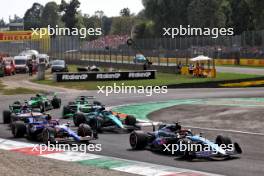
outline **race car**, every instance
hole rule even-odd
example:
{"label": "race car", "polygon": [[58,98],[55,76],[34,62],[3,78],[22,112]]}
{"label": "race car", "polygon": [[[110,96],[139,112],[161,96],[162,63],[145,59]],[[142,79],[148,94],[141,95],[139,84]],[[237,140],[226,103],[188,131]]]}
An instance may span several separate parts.
{"label": "race car", "polygon": [[99,102],[95,100],[96,99],[92,96],[78,96],[75,100],[74,102],[69,102],[68,105],[64,106],[63,108],[62,117],[65,118],[69,118],[75,116],[73,115],[79,112],[83,112],[85,113],[92,112],[94,109],[103,107],[102,103]]}
{"label": "race car", "polygon": [[9,75],[10,76],[15,74],[16,73],[15,66],[15,62],[13,57],[3,57],[3,59],[4,71],[5,75]]}
{"label": "race car", "polygon": [[25,103],[18,102],[20,101],[15,101],[13,104],[9,105],[9,110],[4,110],[3,113],[3,122],[4,124],[8,124],[19,119],[22,120],[24,120],[26,117],[31,116],[32,113],[37,114],[40,112],[40,109],[33,109],[29,106],[27,101],[23,102]]}
{"label": "race car", "polygon": [[[129,139],[131,147],[135,150],[150,149],[150,150],[160,152],[177,156],[190,160],[197,158],[204,159],[210,159],[214,160],[225,159],[229,158],[234,155],[241,154],[242,150],[238,143],[233,143],[229,137],[223,137],[222,135],[218,135],[215,140],[215,143],[205,138],[200,135],[196,135],[192,134],[191,130],[182,129],[178,123],[173,124],[161,124],[157,130],[153,129],[153,132],[136,131],[132,132]],[[184,150],[180,150],[180,147],[184,148]],[[181,146],[188,146],[185,148]]]}
{"label": "race car", "polygon": [[82,123],[88,124],[94,130],[99,131],[97,132],[110,131],[117,131],[130,132],[134,130],[138,130],[142,128],[138,125],[138,122],[134,116],[128,115],[122,115],[122,116],[117,113],[113,113],[112,111],[108,111],[103,108],[97,108],[99,109],[95,109],[93,112],[85,113],[81,112],[77,113],[73,116],[73,121],[76,126],[77,126]]}
{"label": "race car", "polygon": [[16,121],[12,123],[11,124],[11,130],[14,137],[17,138],[23,137],[26,135],[27,139],[32,140],[41,141],[46,144],[50,143],[63,142],[82,142],[87,143],[92,140],[94,140],[98,138],[97,133],[96,133],[86,124],[81,124],[78,128],[77,133],[71,129],[70,130],[69,123],[60,125],[58,121],[59,120],[52,120],[51,116],[43,114],[44,115],[37,116],[33,116],[33,114],[30,118],[26,118],[24,122],[20,121]]}
{"label": "race car", "polygon": [[136,56],[134,58],[133,62],[136,63],[147,63],[147,60],[144,55],[140,54],[136,54]]}
{"label": "race car", "polygon": [[29,101],[28,100],[28,105],[32,108],[39,108],[41,112],[44,112],[48,110],[55,109],[59,109],[61,105],[61,99],[57,97],[57,95],[55,94],[52,99],[48,99],[48,97],[46,95],[42,94],[36,94],[36,96],[35,97],[31,97]]}

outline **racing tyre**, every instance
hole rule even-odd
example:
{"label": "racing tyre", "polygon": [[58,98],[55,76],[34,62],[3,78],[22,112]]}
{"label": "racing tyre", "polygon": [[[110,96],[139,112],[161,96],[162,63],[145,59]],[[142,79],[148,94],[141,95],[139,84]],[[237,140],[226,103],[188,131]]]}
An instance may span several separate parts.
{"label": "racing tyre", "polygon": [[52,105],[54,109],[59,109],[61,105],[61,99],[57,98],[53,98],[51,102]]}
{"label": "racing tyre", "polygon": [[[11,123],[13,123],[19,120],[19,119],[17,115],[13,113],[12,115],[11,113],[10,121],[11,119]],[[20,119],[20,121],[21,121],[21,120]]]}
{"label": "racing tyre", "polygon": [[84,114],[80,113],[76,113],[78,114],[74,114],[73,119],[73,121],[76,127],[78,127],[80,124],[85,123],[85,118]]}
{"label": "racing tyre", "polygon": [[102,103],[98,101],[94,101],[93,104],[97,106],[101,106],[102,104]]}
{"label": "racing tyre", "polygon": [[42,102],[39,106],[39,108],[41,112],[42,113],[46,111],[45,104],[43,103]]}
{"label": "racing tyre", "polygon": [[78,136],[84,137],[87,136],[92,136],[93,133],[91,127],[88,125],[83,123],[79,125],[81,126],[78,127],[78,131],[77,132]]}
{"label": "racing tyre", "polygon": [[11,122],[11,112],[7,110],[3,111],[3,123],[6,124],[7,124]]}
{"label": "racing tyre", "polygon": [[128,115],[125,119],[125,125],[135,126],[136,122],[136,118],[134,116]]}
{"label": "racing tyre", "polygon": [[64,119],[69,118],[65,115],[72,113],[72,111],[67,107],[69,106],[64,106],[63,109],[63,114],[62,112],[63,116]]}
{"label": "racing tyre", "polygon": [[30,129],[34,126],[31,124],[29,124],[26,129],[26,138],[31,141],[33,141],[37,140],[37,135],[36,134],[31,132],[31,130]]}
{"label": "racing tyre", "polygon": [[229,137],[225,137],[221,135],[218,135],[216,138],[215,143],[219,146],[223,144],[225,144],[227,148],[227,145],[231,144],[232,144],[232,142],[230,138]]}
{"label": "racing tyre", "polygon": [[135,131],[131,133],[130,136],[130,144],[132,148],[132,149],[137,150],[143,149],[147,146],[148,140],[148,135],[142,131]]}
{"label": "racing tyre", "polygon": [[26,127],[24,123],[22,122],[15,122],[11,124],[11,127],[12,133],[15,138],[19,138],[24,136],[26,132]]}
{"label": "racing tyre", "polygon": [[56,132],[54,128],[48,127],[49,128],[45,128],[42,132],[42,139],[44,144],[53,143],[55,143],[55,138]]}
{"label": "racing tyre", "polygon": [[242,152],[242,150],[239,144],[235,142],[234,145],[235,151],[239,154],[243,153]]}
{"label": "racing tyre", "polygon": [[103,133],[102,126],[104,120],[100,117],[95,117],[97,118],[93,118],[88,121],[87,124],[89,124],[90,127],[95,131],[99,133]]}
{"label": "racing tyre", "polygon": [[[179,154],[182,155],[183,159],[190,161],[193,161],[191,160],[195,159],[195,152],[199,152],[197,151],[190,151],[188,148],[183,151],[176,151],[178,155]],[[182,142],[180,143],[187,145],[192,143],[192,141],[188,139],[182,139],[178,141],[180,142],[178,143]]]}
{"label": "racing tyre", "polygon": [[75,105],[75,102],[69,102],[68,105]]}

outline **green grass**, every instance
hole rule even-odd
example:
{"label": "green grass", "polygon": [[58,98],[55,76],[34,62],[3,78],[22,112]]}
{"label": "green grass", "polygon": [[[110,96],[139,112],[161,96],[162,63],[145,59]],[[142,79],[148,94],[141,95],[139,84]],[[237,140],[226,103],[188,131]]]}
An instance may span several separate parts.
{"label": "green grass", "polygon": [[140,80],[118,81],[103,81],[99,82],[94,81],[84,82],[55,82],[52,80],[47,80],[39,81],[33,80],[33,82],[41,84],[49,85],[54,86],[69,88],[81,90],[96,90],[99,88],[96,86],[113,86],[115,82],[117,84],[115,85],[120,85],[124,82],[126,86],[155,86],[170,85],[174,84],[191,83],[197,83],[218,81],[227,80],[231,80],[244,79],[260,77],[259,75],[236,74],[230,73],[218,73],[216,78],[195,78],[191,76],[178,75],[174,74],[162,73],[157,73],[157,78],[152,80]]}
{"label": "green grass", "polygon": [[20,87],[12,89],[7,89],[5,85],[4,86],[0,80],[0,94],[6,95],[10,95],[25,94],[35,94],[41,92],[38,90],[36,90],[24,88]]}

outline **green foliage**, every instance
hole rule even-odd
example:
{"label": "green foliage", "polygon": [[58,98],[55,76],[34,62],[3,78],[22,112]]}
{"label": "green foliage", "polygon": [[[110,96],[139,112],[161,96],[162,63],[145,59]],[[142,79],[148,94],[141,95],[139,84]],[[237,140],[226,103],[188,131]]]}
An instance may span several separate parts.
{"label": "green foliage", "polygon": [[160,37],[162,33],[162,28],[167,27],[177,27],[180,25],[185,25],[189,24],[193,27],[230,27],[234,28],[235,35],[240,35],[245,31],[256,30],[260,30],[264,29],[264,1],[256,0],[142,0],[145,9],[139,13],[139,17],[145,17],[153,21],[154,25],[155,36]]}
{"label": "green foliage", "polygon": [[3,17],[0,21],[0,27],[5,27],[6,25],[5,20],[4,22]]}
{"label": "green foliage", "polygon": [[59,13],[58,15],[59,10],[59,6],[54,2],[48,2],[45,6],[43,10],[43,12],[41,16],[41,22],[42,26],[47,27],[49,24],[52,27],[56,27],[54,26],[58,25],[59,17]]}
{"label": "green foliage", "polygon": [[149,21],[145,20],[143,21],[142,21],[136,24],[133,28],[131,34],[132,32],[132,38],[149,38],[154,37],[154,33],[153,28],[154,30],[154,25],[153,21]]}
{"label": "green foliage", "polygon": [[65,28],[66,27],[71,29],[77,27],[78,21],[79,23],[77,15],[78,13],[77,11],[80,6],[80,2],[77,0],[72,0],[68,3],[64,1],[66,0],[62,0],[60,7],[60,11],[63,12],[62,19],[62,20],[65,24]]}
{"label": "green foliage", "polygon": [[27,31],[28,30],[32,28],[38,28],[42,27],[41,22],[41,16],[43,11],[43,7],[42,5],[38,3],[34,3],[32,7],[26,11],[25,15],[24,16],[24,27]]}
{"label": "green foliage", "polygon": [[120,15],[121,16],[126,17],[131,16],[131,13],[129,8],[123,8],[122,10],[121,8]]}
{"label": "green foliage", "polygon": [[133,16],[128,16],[130,17],[115,17],[112,19],[111,34],[115,34],[116,36],[116,34],[121,35],[129,34],[129,36],[134,25],[138,23],[139,21],[139,19]]}
{"label": "green foliage", "polygon": [[162,34],[162,28],[167,27],[176,27],[180,25],[187,25],[188,23],[188,19],[187,10],[189,3],[190,5],[191,0],[143,0],[142,2],[145,8],[145,9],[144,13],[147,18],[154,21],[154,30],[156,35],[159,36]]}
{"label": "green foliage", "polygon": [[188,13],[188,18],[189,24],[193,27],[209,28],[220,27],[225,27],[226,25],[226,20],[225,15],[221,8],[221,1],[217,0],[195,0],[190,3],[187,9]]}

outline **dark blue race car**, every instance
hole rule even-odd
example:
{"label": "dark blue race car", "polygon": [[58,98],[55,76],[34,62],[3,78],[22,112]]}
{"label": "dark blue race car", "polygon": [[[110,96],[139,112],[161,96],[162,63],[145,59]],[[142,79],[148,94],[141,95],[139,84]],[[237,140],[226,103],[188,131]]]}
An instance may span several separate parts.
{"label": "dark blue race car", "polygon": [[97,133],[93,132],[89,125],[85,124],[81,124],[78,128],[77,133],[70,128],[68,124],[64,124],[60,125],[58,121],[59,120],[52,120],[50,115],[46,115],[44,114],[36,116],[35,117],[32,113],[32,116],[25,119],[25,121],[16,121],[12,123],[11,122],[11,127],[12,133],[15,138],[23,137],[25,136],[30,140],[34,140],[41,141],[45,143],[66,142],[73,142],[71,141],[80,142],[89,142],[89,141],[97,139]]}
{"label": "dark blue race car", "polygon": [[[225,159],[237,154],[241,154],[242,151],[238,143],[233,143],[229,137],[224,137],[220,135],[217,136],[215,142],[213,142],[205,138],[200,135],[194,135],[190,130],[182,129],[178,123],[173,124],[163,124],[159,126],[158,130],[153,129],[153,132],[135,131],[131,133],[130,138],[130,144],[133,150],[138,150],[147,149],[177,156],[180,156],[187,159],[202,158],[218,160],[219,159]],[[187,148],[183,147],[187,145]]]}

